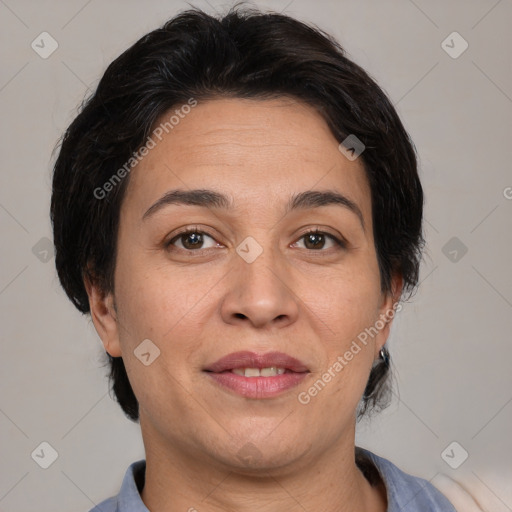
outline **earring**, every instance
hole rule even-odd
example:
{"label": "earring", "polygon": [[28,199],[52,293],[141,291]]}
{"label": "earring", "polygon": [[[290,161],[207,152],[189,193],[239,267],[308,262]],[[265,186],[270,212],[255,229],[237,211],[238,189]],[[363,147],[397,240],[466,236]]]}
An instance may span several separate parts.
{"label": "earring", "polygon": [[379,356],[381,360],[383,360],[386,366],[389,366],[390,356],[388,350],[384,346],[380,349],[379,354]]}

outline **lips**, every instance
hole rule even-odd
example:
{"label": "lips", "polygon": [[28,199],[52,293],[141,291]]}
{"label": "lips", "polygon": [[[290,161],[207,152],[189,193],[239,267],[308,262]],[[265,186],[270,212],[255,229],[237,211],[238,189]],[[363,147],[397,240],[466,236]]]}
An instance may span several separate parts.
{"label": "lips", "polygon": [[258,354],[247,351],[243,351],[230,354],[222,358],[205,368],[205,371],[216,373],[220,373],[226,371],[230,371],[234,369],[249,368],[256,368],[260,369],[273,367],[282,368],[289,371],[297,373],[303,373],[309,371],[306,365],[297,359],[281,352],[271,352],[264,354]]}
{"label": "lips", "polygon": [[258,399],[273,398],[297,386],[310,372],[306,365],[297,359],[280,352],[272,352],[265,354],[258,354],[251,352],[245,351],[230,354],[222,358],[205,368],[204,372],[218,386],[226,391],[240,395],[245,398]]}

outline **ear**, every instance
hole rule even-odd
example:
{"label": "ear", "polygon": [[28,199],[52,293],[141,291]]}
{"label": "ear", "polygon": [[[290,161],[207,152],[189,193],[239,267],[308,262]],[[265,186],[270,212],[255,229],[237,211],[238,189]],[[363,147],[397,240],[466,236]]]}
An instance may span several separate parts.
{"label": "ear", "polygon": [[375,359],[379,358],[379,352],[386,342],[388,338],[393,320],[396,314],[401,308],[399,301],[403,287],[403,279],[401,275],[397,275],[392,278],[390,291],[382,294],[382,301],[379,310],[379,316],[376,322],[379,331],[375,338]]}
{"label": "ear", "polygon": [[114,298],[112,293],[105,294],[98,284],[92,281],[88,276],[84,276],[84,283],[88,296],[92,321],[106,351],[113,357],[121,357],[121,351],[117,318],[115,307]]}

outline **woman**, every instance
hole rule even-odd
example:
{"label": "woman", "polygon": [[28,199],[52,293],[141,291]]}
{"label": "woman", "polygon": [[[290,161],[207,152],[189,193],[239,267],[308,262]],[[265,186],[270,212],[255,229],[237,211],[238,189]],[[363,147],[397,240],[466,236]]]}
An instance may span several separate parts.
{"label": "woman", "polygon": [[90,314],[108,355],[114,392],[126,416],[140,423],[147,458],[130,465],[118,496],[99,504],[95,511],[260,510],[390,511],[454,511],[449,501],[428,482],[404,473],[387,460],[355,446],[356,418],[385,405],[390,356],[385,345],[399,302],[416,287],[422,245],[422,192],[413,145],[387,96],[362,69],[345,57],[343,49],[328,35],[286,16],[236,8],[218,20],[196,9],[181,14],[137,42],[109,66],[95,92],[65,133],[55,167],[51,210],[59,278],[70,299],[81,312]]}

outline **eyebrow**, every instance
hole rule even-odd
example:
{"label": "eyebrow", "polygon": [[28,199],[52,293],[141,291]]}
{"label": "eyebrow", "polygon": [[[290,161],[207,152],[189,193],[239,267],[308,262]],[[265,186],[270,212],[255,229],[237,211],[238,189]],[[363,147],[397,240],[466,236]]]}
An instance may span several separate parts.
{"label": "eyebrow", "polygon": [[[143,215],[142,220],[145,220],[168,205],[190,205],[211,208],[233,210],[234,205],[232,199],[221,193],[211,190],[205,189],[183,190],[176,189],[167,192],[152,205],[148,209]],[[291,197],[286,207],[285,213],[292,211],[316,208],[333,205],[338,205],[346,208],[357,216],[364,230],[365,230],[364,218],[360,209],[356,203],[341,193],[329,190],[306,191],[295,194]]]}

